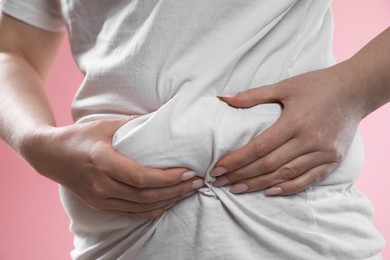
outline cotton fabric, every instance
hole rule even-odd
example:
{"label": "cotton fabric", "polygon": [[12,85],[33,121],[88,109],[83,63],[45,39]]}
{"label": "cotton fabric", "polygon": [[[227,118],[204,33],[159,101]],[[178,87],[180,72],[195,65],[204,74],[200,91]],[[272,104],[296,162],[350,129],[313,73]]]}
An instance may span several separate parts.
{"label": "cotton fabric", "polygon": [[295,259],[379,259],[384,240],[372,225],[373,210],[367,198],[353,186],[362,168],[364,156],[362,140],[358,132],[341,165],[326,179],[304,191],[286,197],[267,197],[261,192],[238,195],[230,194],[229,187],[215,188],[212,184],[215,179],[209,175],[215,164],[222,156],[241,147],[274,123],[280,115],[281,107],[276,104],[259,105],[248,109],[232,108],[217,98],[218,94],[235,92],[276,82],[306,72],[331,66],[334,62],[332,54],[332,18],[330,9],[331,1],[289,0],[248,0],[244,1],[224,0],[152,0],[144,1],[60,0],[56,2],[47,0],[31,0],[22,4],[18,0],[1,1],[3,11],[34,26],[53,31],[68,30],[74,57],[85,78],[74,100],[72,111],[76,123],[106,118],[116,118],[131,115],[142,115],[118,129],[113,139],[113,147],[120,153],[146,166],[160,168],[185,167],[195,171],[204,178],[207,185],[190,198],[178,203],[158,219],[145,221],[128,219],[90,209],[62,186],[60,192],[64,207],[71,220],[71,229],[75,235],[75,248],[72,252],[73,259]]}

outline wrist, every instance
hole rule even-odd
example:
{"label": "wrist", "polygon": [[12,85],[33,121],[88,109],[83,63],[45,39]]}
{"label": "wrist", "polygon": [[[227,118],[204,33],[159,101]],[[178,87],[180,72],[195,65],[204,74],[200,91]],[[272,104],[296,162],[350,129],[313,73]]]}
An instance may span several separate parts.
{"label": "wrist", "polygon": [[347,65],[352,80],[354,91],[358,94],[357,96],[364,109],[363,118],[380,107],[390,101],[390,50],[389,46],[390,38],[390,28],[379,35],[352,57],[343,63]]}
{"label": "wrist", "polygon": [[30,130],[21,135],[20,140],[17,145],[16,149],[23,158],[25,158],[34,168],[34,159],[37,153],[40,153],[41,150],[47,148],[46,141],[51,139],[53,135],[54,131],[56,127],[49,125],[43,125]]}
{"label": "wrist", "polygon": [[353,118],[359,122],[367,115],[366,94],[366,80],[364,76],[360,74],[358,69],[354,65],[352,61],[347,60],[326,69],[327,73],[326,77],[328,86],[332,88],[331,90],[334,104],[335,104],[334,108],[350,118]]}
{"label": "wrist", "polygon": [[348,85],[352,97],[358,105],[362,119],[364,118],[374,111],[388,102],[390,98],[390,86],[387,85],[385,77],[383,77],[381,69],[375,68],[375,66],[368,61],[364,62],[359,56],[355,57],[355,56],[344,62],[343,67],[344,65],[348,76]]}

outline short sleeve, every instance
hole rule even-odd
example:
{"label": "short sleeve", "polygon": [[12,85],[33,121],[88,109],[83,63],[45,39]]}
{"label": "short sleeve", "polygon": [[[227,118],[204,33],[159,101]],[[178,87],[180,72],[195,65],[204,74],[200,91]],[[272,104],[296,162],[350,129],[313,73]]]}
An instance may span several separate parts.
{"label": "short sleeve", "polygon": [[0,10],[5,13],[17,19],[36,27],[53,32],[61,32],[66,29],[64,21],[61,14],[60,9],[56,0],[0,0]]}

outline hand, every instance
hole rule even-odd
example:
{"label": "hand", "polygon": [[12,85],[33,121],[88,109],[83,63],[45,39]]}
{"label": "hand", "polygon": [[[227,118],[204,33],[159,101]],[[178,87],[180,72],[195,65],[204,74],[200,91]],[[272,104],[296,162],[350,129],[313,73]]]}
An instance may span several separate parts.
{"label": "hand", "polygon": [[265,195],[284,195],[296,193],[318,182],[330,174],[339,164],[350,146],[362,116],[362,110],[359,106],[353,90],[354,85],[351,85],[345,69],[341,65],[327,69],[311,72],[282,81],[276,84],[252,89],[236,94],[230,94],[220,95],[221,99],[233,107],[248,108],[262,103],[277,102],[283,106],[282,114],[274,124],[239,150],[229,154],[217,163],[211,175],[220,176],[213,185],[218,187],[233,184],[230,190],[233,193],[251,192],[266,189]]}
{"label": "hand", "polygon": [[116,130],[130,119],[116,119],[114,120],[103,120],[58,128],[52,127],[46,127],[37,133],[25,150],[25,156],[34,168],[43,175],[50,178],[66,187],[90,207],[120,215],[133,218],[155,218],[162,214],[166,209],[176,202],[195,193],[195,189],[199,188],[205,184],[202,179],[195,177],[195,173],[182,168],[162,170],[142,167],[135,162],[120,155],[114,151],[111,144],[112,138]]}

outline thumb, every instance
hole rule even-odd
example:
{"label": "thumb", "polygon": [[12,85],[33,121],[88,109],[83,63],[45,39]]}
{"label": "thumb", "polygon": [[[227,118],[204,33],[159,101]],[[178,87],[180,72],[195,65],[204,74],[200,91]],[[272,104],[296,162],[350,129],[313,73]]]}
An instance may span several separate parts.
{"label": "thumb", "polygon": [[259,104],[280,102],[283,98],[281,94],[277,85],[266,85],[268,86],[263,86],[255,88],[249,89],[245,91],[237,93],[224,93],[217,96],[223,101],[234,107],[247,108],[255,106]]}
{"label": "thumb", "polygon": [[111,130],[110,131],[114,132],[127,123],[141,116],[139,115],[131,115],[131,116],[120,118],[104,120],[108,123],[109,123],[108,125]]}

